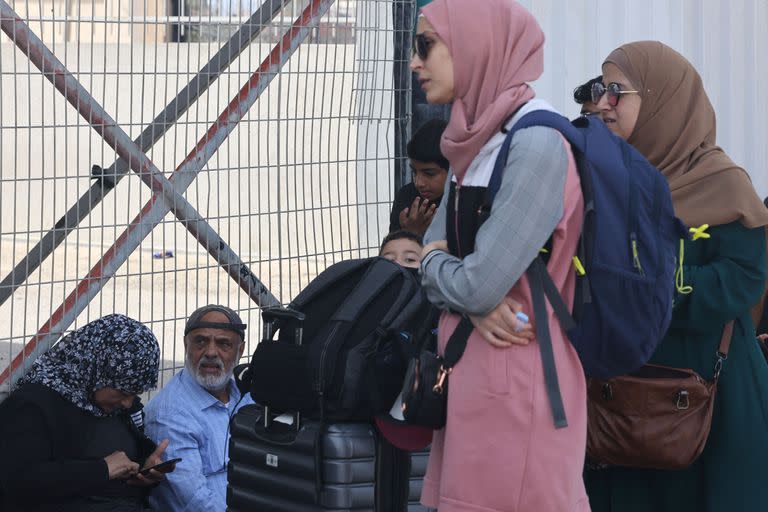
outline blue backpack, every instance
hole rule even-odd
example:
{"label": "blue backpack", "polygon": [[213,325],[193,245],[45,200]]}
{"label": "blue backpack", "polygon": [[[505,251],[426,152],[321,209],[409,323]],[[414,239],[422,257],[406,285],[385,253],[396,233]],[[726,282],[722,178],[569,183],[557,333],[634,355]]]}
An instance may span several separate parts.
{"label": "blue backpack", "polygon": [[[513,136],[517,130],[533,126],[544,126],[556,129],[570,142],[578,168],[585,207],[583,228],[575,261],[578,275],[572,316],[551,278],[541,257],[537,257],[527,271],[531,287],[535,318],[546,318],[546,296],[575,349],[588,376],[604,379],[633,372],[648,361],[666,332],[671,319],[675,280],[676,252],[680,238],[687,236],[685,226],[675,217],[669,188],[664,176],[630,145],[610,132],[602,121],[593,117],[580,117],[572,123],[559,114],[539,109],[525,115],[510,129],[500,150],[488,188],[488,198],[491,203],[499,188]],[[541,351],[548,394],[557,428],[567,425],[559,387],[547,322],[537,322],[536,329]]]}

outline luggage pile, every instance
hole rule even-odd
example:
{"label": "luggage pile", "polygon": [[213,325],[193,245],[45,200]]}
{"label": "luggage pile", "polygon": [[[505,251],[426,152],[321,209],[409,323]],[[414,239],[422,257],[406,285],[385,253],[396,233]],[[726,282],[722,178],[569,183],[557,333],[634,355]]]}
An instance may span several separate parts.
{"label": "luggage pile", "polygon": [[227,502],[229,512],[318,512],[322,511],[379,512],[423,512],[428,510],[418,504],[428,456],[426,449],[412,454],[394,447],[378,432],[373,418],[389,412],[401,388],[408,358],[409,344],[416,344],[411,335],[423,322],[428,304],[414,272],[382,258],[344,261],[331,266],[306,287],[287,307],[263,310],[263,337],[247,370],[237,378],[241,390],[249,392],[258,405],[242,407],[232,419],[230,430]]}

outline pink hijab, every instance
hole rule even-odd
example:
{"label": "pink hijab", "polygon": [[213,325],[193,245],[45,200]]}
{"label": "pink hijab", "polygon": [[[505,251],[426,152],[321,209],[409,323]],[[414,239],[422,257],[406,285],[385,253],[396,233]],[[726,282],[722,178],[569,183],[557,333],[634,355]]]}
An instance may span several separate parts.
{"label": "pink hijab", "polygon": [[460,184],[471,162],[487,142],[519,107],[534,97],[536,93],[527,83],[540,77],[543,71],[543,51],[544,35],[538,23],[529,12],[514,0],[436,0],[420,10],[447,46],[453,59],[455,97],[449,122],[441,141],[441,148]]}

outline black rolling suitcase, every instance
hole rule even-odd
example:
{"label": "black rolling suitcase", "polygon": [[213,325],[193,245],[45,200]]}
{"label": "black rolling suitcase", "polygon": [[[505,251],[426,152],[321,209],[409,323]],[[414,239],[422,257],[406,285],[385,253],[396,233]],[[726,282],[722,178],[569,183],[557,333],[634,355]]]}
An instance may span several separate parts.
{"label": "black rolling suitcase", "polygon": [[[375,427],[368,423],[324,423],[317,420],[303,420],[298,414],[275,416],[268,408],[252,405],[241,408],[233,417],[230,428],[227,498],[227,511],[232,512],[310,512],[333,511],[364,512],[421,512],[426,510],[418,504],[423,473],[426,466],[426,452],[415,455],[413,465],[409,464],[409,454],[401,452],[379,437]],[[273,323],[264,319],[264,339],[271,339]],[[302,330],[297,326],[295,338],[297,344],[301,344]],[[296,314],[287,311],[276,316]]]}
{"label": "black rolling suitcase", "polygon": [[[392,468],[393,458],[384,454],[388,449],[379,440],[374,426],[361,423],[345,423],[326,425],[322,437],[318,435],[319,421],[306,421],[298,428],[273,420],[268,428],[264,428],[264,418],[259,406],[245,406],[232,419],[228,471],[227,508],[228,512],[319,512],[323,511],[374,512],[423,512],[427,510],[418,503],[421,491],[421,480],[426,467],[427,451],[414,453],[410,471],[407,464],[400,469],[409,472],[409,487],[402,490],[401,478],[391,477],[399,471]],[[322,455],[318,457],[316,446],[318,436]],[[321,480],[316,479],[318,466],[321,472]]]}
{"label": "black rolling suitcase", "polygon": [[429,512],[434,509],[428,509],[420,504],[420,500],[422,489],[423,478],[426,473],[428,457],[429,457],[429,447],[424,449],[410,454],[410,461],[411,459],[410,471],[408,505],[407,512]]}

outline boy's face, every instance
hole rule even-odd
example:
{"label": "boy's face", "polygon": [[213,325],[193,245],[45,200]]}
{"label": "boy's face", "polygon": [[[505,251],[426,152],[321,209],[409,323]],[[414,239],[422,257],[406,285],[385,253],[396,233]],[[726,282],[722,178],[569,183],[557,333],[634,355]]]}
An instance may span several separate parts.
{"label": "boy's face", "polygon": [[396,263],[404,267],[411,268],[418,268],[420,264],[422,246],[413,240],[403,238],[390,241],[381,249],[380,256]]}
{"label": "boy's face", "polygon": [[433,162],[423,162],[411,159],[410,164],[412,175],[412,180],[421,197],[432,202],[443,195],[444,188],[447,175],[447,170],[443,169]]}

